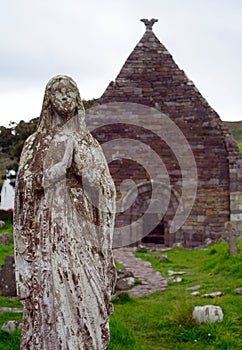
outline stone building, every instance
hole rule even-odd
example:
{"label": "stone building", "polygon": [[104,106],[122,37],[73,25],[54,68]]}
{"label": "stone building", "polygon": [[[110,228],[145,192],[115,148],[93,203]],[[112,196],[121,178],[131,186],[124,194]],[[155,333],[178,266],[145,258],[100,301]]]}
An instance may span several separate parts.
{"label": "stone building", "polygon": [[[114,107],[111,124],[102,126],[100,120],[102,113],[93,113],[90,117],[88,123],[99,142],[103,145],[111,140],[128,138],[136,140],[150,147],[162,160],[165,165],[169,180],[170,198],[166,212],[159,216],[159,204],[157,201],[156,212],[148,215],[141,224],[150,234],[143,238],[143,242],[163,243],[168,246],[179,243],[186,247],[194,247],[204,243],[207,238],[215,240],[221,237],[225,221],[242,221],[242,173],[241,168],[242,160],[238,148],[229,131],[218,115],[210,106],[184,72],[176,64],[171,55],[154,34],[152,27],[156,20],[141,20],[145,23],[146,31],[124,64],[115,81],[111,82],[99,100],[96,108],[102,111],[108,106],[118,102],[118,107]],[[181,227],[175,231],[170,230],[171,223],[178,209],[186,208],[189,197],[189,189],[183,194],[183,172],[174,149],[166,141],[159,138],[156,132],[149,131],[147,127],[132,125],[132,113],[130,113],[130,123],[126,124],[118,116],[115,124],[115,113],[126,104],[131,105],[147,106],[167,117],[179,128],[188,142],[194,156],[197,170],[197,178],[191,175],[191,182],[197,185],[194,202],[191,208],[190,213]],[[110,171],[115,181],[119,195],[119,187],[123,180],[132,179],[136,186],[137,198],[134,204],[126,210],[117,215],[117,228],[140,218],[149,204],[152,190],[166,193],[166,186],[162,187],[162,176],[158,187],[152,187],[152,180],[142,164],[142,153],[137,163],[131,157],[115,158],[109,162]],[[169,133],[169,128],[150,115],[149,120],[153,130],[165,129],[165,133]],[[124,145],[118,149],[117,142],[111,151],[119,153],[124,151]],[[123,202],[132,192],[132,188],[123,197]],[[156,227],[149,226],[154,220],[158,221]],[[132,151],[127,142],[126,153]],[[187,151],[184,150],[184,159]],[[164,169],[160,168],[161,175]],[[143,159],[144,164],[147,159]]]}

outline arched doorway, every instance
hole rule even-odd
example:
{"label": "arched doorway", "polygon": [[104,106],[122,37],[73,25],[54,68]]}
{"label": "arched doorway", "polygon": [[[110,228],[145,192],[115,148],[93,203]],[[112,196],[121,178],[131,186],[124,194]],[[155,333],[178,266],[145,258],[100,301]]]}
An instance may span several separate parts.
{"label": "arched doorway", "polygon": [[[125,209],[127,203],[129,203],[134,193],[138,193],[137,197],[133,204],[127,212],[125,221],[131,223],[140,218],[142,219],[142,230],[140,230],[140,225],[137,230],[135,226],[131,232],[132,237],[131,242],[137,244],[141,243],[162,244],[170,247],[175,241],[175,234],[169,234],[169,227],[176,213],[178,206],[180,203],[180,195],[175,189],[168,185],[160,182],[155,183],[151,181],[147,181],[139,184],[134,188],[128,191],[128,192],[123,199],[123,206]],[[152,190],[159,194],[156,199],[151,202],[151,194]],[[142,234],[139,233],[143,230]]]}

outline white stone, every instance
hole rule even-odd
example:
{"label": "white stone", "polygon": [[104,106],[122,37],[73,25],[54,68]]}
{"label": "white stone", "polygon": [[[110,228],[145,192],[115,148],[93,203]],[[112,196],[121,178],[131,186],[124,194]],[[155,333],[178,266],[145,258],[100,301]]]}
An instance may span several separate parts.
{"label": "white stone", "polygon": [[206,246],[209,246],[213,244],[213,240],[210,238],[206,238],[205,243]]}
{"label": "white stone", "polygon": [[193,319],[199,324],[205,323],[208,322],[222,322],[223,318],[223,312],[221,308],[222,307],[211,305],[207,305],[203,306],[197,306],[194,308],[193,315]]}
{"label": "white stone", "polygon": [[230,221],[242,221],[242,214],[238,213],[236,214],[231,214],[230,219]]}
{"label": "white stone", "polygon": [[201,296],[210,298],[221,297],[223,294],[223,292],[217,291],[219,292],[216,292],[204,294]]}
{"label": "white stone", "polygon": [[203,215],[198,215],[197,220],[199,222],[204,222],[205,220],[205,216]]}
{"label": "white stone", "polygon": [[166,255],[161,255],[159,258],[160,261],[167,261],[168,260],[168,256]]}
{"label": "white stone", "polygon": [[171,281],[175,283],[179,283],[182,282],[182,278],[180,277],[173,277],[172,276]]}
{"label": "white stone", "polygon": [[200,289],[200,285],[194,285],[196,286],[187,287],[186,290],[193,290],[194,291]]}
{"label": "white stone", "polygon": [[172,270],[168,270],[168,274],[169,276],[178,275],[183,275],[187,274],[187,272],[181,271],[176,272]]}
{"label": "white stone", "polygon": [[178,243],[174,243],[172,247],[175,248],[183,248],[183,244],[180,242],[176,242]]}
{"label": "white stone", "polygon": [[202,294],[198,291],[196,291],[190,294],[193,296],[200,296]]}
{"label": "white stone", "polygon": [[12,320],[5,322],[2,326],[1,330],[7,332],[7,333],[11,333],[15,331],[16,330],[21,330],[22,326],[22,322],[21,324],[20,321]]}

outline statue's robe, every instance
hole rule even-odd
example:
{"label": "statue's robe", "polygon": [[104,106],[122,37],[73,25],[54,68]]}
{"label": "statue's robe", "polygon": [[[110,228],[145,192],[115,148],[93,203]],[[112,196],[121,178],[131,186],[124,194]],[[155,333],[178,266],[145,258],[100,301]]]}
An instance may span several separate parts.
{"label": "statue's robe", "polygon": [[52,133],[45,129],[40,128],[26,141],[21,157],[16,185],[15,209],[14,220],[17,293],[24,306],[24,312],[21,345],[21,350],[83,350],[105,350],[109,342],[109,317],[112,311],[111,296],[115,281],[115,270],[112,253],[112,236],[114,224],[115,196],[115,187],[100,145],[89,132],[71,134],[73,146],[70,165],[67,170],[57,166],[66,151],[69,136],[64,133]]}

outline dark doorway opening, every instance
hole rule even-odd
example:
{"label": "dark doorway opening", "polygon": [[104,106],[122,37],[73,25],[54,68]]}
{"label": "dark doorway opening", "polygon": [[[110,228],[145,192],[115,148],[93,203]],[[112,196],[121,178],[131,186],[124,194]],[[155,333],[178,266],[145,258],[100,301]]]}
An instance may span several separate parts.
{"label": "dark doorway opening", "polygon": [[153,229],[154,223],[155,222],[159,221],[157,219],[158,214],[148,214],[150,215],[145,214],[147,215],[143,225],[144,229],[144,233],[145,232],[149,233],[142,239],[142,243],[149,243],[160,244],[164,244],[164,220],[161,220],[158,225],[154,228]]}

